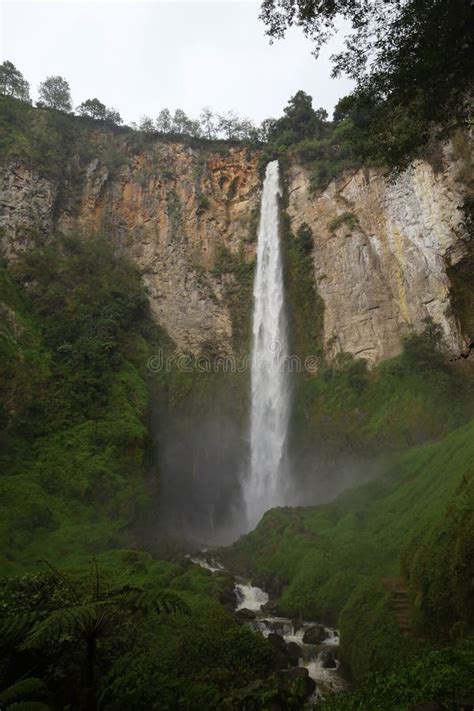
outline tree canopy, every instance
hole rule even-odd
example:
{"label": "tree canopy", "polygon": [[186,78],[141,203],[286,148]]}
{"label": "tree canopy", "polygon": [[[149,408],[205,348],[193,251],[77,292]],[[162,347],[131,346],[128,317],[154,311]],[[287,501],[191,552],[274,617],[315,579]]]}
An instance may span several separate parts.
{"label": "tree canopy", "polygon": [[13,97],[30,103],[29,84],[24,78],[21,72],[16,68],[12,62],[5,60],[0,66],[0,92],[1,94]]}
{"label": "tree canopy", "polygon": [[40,84],[39,91],[39,100],[38,104],[57,110],[68,112],[72,111],[72,102],[69,84],[62,76],[50,76],[45,81]]}
{"label": "tree canopy", "polygon": [[99,120],[111,123],[118,124],[122,123],[122,120],[118,111],[110,107],[106,107],[100,100],[96,98],[88,99],[83,102],[77,107],[77,111],[80,115],[89,117],[95,120]]}
{"label": "tree canopy", "polygon": [[435,130],[450,131],[454,126],[467,123],[472,99],[473,69],[472,55],[473,45],[474,13],[470,3],[465,0],[407,0],[403,2],[394,0],[263,0],[260,16],[267,28],[267,33],[273,40],[283,37],[289,27],[296,25],[313,41],[315,55],[337,30],[337,21],[342,18],[349,23],[351,28],[346,37],[344,49],[333,57],[333,75],[344,73],[357,82],[350,105],[346,102],[347,115],[358,125],[370,123],[372,132],[393,163],[401,164],[412,158],[420,146],[427,143]]}

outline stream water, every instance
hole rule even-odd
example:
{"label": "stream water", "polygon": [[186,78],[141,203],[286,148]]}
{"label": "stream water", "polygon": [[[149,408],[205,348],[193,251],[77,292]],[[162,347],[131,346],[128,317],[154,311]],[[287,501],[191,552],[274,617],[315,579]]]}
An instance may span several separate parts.
{"label": "stream water", "polygon": [[[255,614],[255,618],[246,620],[245,624],[267,637],[272,633],[280,635],[286,643],[293,643],[299,646],[300,652],[298,660],[298,666],[307,668],[309,676],[316,682],[316,690],[310,700],[314,704],[329,693],[341,691],[347,688],[347,684],[340,672],[340,664],[337,658],[337,649],[339,645],[339,634],[337,630],[313,621],[294,621],[289,618],[268,614],[262,609],[269,601],[269,595],[259,587],[253,586],[247,581],[239,580],[234,587],[237,601],[236,611],[248,610]],[[219,562],[199,557],[190,557],[192,562],[212,572],[224,572],[224,568]],[[312,632],[317,634],[318,639],[317,643],[310,643],[304,640],[311,636]]]}

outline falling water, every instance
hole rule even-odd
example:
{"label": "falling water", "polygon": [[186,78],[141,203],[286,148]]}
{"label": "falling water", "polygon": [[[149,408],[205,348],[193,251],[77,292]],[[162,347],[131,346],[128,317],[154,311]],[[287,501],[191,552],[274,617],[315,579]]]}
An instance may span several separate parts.
{"label": "falling water", "polygon": [[284,467],[285,449],[289,410],[289,398],[288,377],[285,365],[288,352],[282,261],[279,234],[279,197],[281,193],[278,160],[268,163],[263,187],[260,222],[258,235],[257,264],[253,295],[254,301],[251,388],[251,467],[245,490],[245,496],[248,525],[253,527],[267,509],[284,503],[285,494]]}

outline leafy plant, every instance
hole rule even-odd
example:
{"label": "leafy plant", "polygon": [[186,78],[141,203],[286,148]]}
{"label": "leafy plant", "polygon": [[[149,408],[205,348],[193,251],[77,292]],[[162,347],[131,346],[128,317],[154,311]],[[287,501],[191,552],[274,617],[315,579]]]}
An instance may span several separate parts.
{"label": "leafy plant", "polygon": [[84,671],[85,708],[90,709],[96,708],[96,682],[98,646],[103,638],[111,635],[119,622],[121,613],[125,611],[134,615],[152,612],[157,614],[178,612],[189,614],[189,608],[179,597],[168,592],[145,590],[137,586],[128,585],[116,588],[108,588],[103,585],[96,560],[92,562],[88,581],[76,583],[49,563],[47,564],[53,575],[61,585],[65,594],[61,605],[56,609],[43,611],[39,609],[13,619],[7,618],[2,620],[2,635],[11,637],[12,630],[23,626],[23,640],[20,647],[27,650],[40,647],[50,640],[59,640],[68,637],[81,641],[84,648]]}

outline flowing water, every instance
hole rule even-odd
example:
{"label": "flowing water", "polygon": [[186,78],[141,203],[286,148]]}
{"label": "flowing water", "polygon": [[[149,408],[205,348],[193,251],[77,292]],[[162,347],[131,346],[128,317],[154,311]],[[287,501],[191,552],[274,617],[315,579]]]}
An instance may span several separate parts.
{"label": "flowing water", "polygon": [[248,527],[253,528],[266,510],[285,503],[285,478],[284,463],[290,404],[290,393],[286,365],[288,353],[287,322],[285,305],[282,261],[279,230],[279,199],[281,192],[278,161],[273,161],[267,165],[261,202],[261,211],[258,235],[257,261],[253,295],[253,329],[251,383],[251,428],[250,436],[251,458],[250,471],[244,490]]}
{"label": "flowing water", "polygon": [[316,622],[303,621],[298,623],[288,618],[266,614],[261,609],[268,601],[268,595],[262,589],[246,584],[237,584],[235,589],[238,602],[236,610],[246,609],[255,612],[256,618],[246,623],[267,638],[271,633],[278,633],[287,643],[294,642],[300,647],[300,656],[298,665],[307,669],[309,676],[316,682],[316,691],[311,700],[314,704],[328,693],[338,692],[346,689],[347,685],[339,670],[340,665],[337,659],[337,649],[339,645],[339,634],[336,629],[325,627],[323,637],[317,645],[304,642],[305,633],[315,626],[320,627]]}
{"label": "flowing water", "polygon": [[[340,666],[337,656],[337,649],[339,645],[339,634],[337,630],[313,622],[305,621],[297,622],[288,618],[267,614],[262,608],[270,601],[267,593],[259,587],[253,586],[248,582],[241,581],[235,584],[236,612],[247,610],[255,614],[253,619],[249,619],[244,623],[266,637],[273,633],[280,635],[286,643],[296,643],[300,650],[298,665],[307,669],[309,676],[316,682],[316,690],[310,700],[312,706],[329,693],[333,693],[347,689],[347,684],[340,671]],[[189,557],[192,562],[211,571],[224,572],[224,568],[218,561],[200,556]],[[319,644],[313,644],[303,641],[305,634],[316,625],[322,632]]]}

